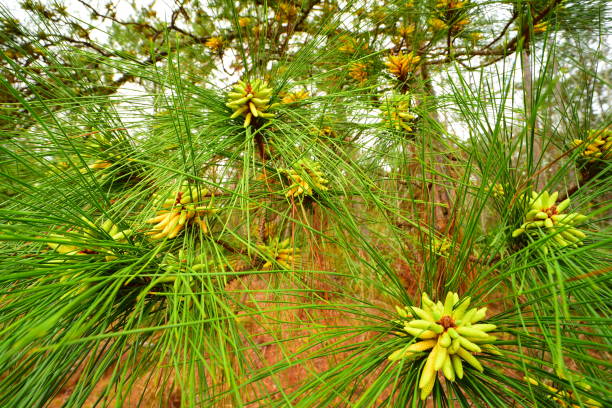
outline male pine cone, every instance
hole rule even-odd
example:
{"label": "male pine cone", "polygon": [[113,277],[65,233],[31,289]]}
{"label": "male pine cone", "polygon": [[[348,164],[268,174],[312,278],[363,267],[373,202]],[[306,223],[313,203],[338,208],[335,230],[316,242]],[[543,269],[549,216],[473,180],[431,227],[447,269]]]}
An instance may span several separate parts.
{"label": "male pine cone", "polygon": [[586,236],[583,232],[573,226],[574,224],[584,222],[588,217],[578,213],[563,214],[563,211],[570,205],[570,199],[568,198],[556,205],[556,201],[558,196],[558,191],[550,194],[546,191],[540,193],[532,192],[532,198],[529,203],[529,207],[521,227],[513,231],[512,236],[517,237],[525,233],[536,234],[540,232],[551,234],[552,241],[561,247],[579,245]]}
{"label": "male pine cone", "polygon": [[205,215],[214,214],[217,210],[209,206],[201,206],[203,200],[208,194],[207,189],[199,190],[193,186],[183,183],[179,190],[169,197],[164,195],[156,194],[154,196],[158,204],[161,204],[161,208],[157,211],[157,215],[147,220],[147,223],[154,224],[152,231],[147,232],[147,235],[151,235],[151,239],[160,239],[164,238],[173,239],[184,229],[187,224],[191,221],[200,226],[203,233],[208,233],[208,226]]}
{"label": "male pine cone", "polygon": [[293,169],[284,169],[282,170],[291,182],[288,190],[285,194],[286,197],[313,196],[314,192],[313,187],[321,191],[327,191],[328,189],[327,185],[329,181],[320,169],[320,163],[312,161],[308,159],[301,159],[293,165]]}
{"label": "male pine cone", "polygon": [[487,333],[496,329],[496,325],[477,323],[486,317],[487,308],[473,308],[468,310],[470,303],[470,297],[460,300],[458,294],[449,291],[444,304],[439,301],[435,303],[423,292],[421,308],[413,307],[398,308],[398,312],[405,320],[400,322],[404,326],[402,331],[416,338],[414,342],[390,354],[387,359],[394,361],[406,358],[419,356],[423,352],[427,352],[426,361],[422,370],[419,382],[419,387],[421,391],[421,399],[426,399],[432,391],[437,377],[437,372],[441,370],[445,378],[451,382],[464,377],[463,360],[482,373],[484,368],[473,354],[482,352],[484,347],[490,353],[499,354],[498,350],[491,343],[497,339]]}
{"label": "male pine cone", "polygon": [[239,81],[233,88],[233,91],[228,93],[229,102],[225,105],[235,111],[231,116],[232,119],[241,115],[245,117],[243,125],[245,128],[250,125],[253,119],[258,117],[267,118],[272,118],[276,115],[267,111],[273,108],[276,104],[270,105],[270,100],[273,90],[268,87],[267,83],[258,79],[252,82]]}

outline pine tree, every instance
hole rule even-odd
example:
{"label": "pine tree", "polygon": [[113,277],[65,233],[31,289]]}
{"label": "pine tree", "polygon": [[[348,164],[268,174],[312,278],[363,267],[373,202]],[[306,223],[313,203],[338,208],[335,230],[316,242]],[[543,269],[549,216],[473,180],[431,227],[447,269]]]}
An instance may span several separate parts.
{"label": "pine tree", "polygon": [[160,6],[118,2],[99,7],[83,0],[67,3],[24,0],[20,10],[0,10],[0,266],[2,285],[0,323],[0,407],[86,406],[448,407],[609,407],[610,169],[611,154],[609,8],[605,1],[516,0],[488,2],[472,0],[356,1],[177,1],[163,13]]}

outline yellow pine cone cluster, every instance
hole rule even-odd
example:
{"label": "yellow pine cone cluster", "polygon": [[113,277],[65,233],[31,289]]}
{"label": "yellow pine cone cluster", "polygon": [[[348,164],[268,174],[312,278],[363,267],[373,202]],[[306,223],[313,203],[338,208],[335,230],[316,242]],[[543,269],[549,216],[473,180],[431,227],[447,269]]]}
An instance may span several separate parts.
{"label": "yellow pine cone cluster", "polygon": [[546,191],[541,193],[532,192],[532,198],[529,202],[529,207],[522,225],[512,233],[512,237],[517,237],[525,233],[542,231],[552,234],[552,238],[555,243],[562,247],[571,245],[575,246],[579,245],[586,236],[583,232],[578,229],[573,227],[574,224],[586,221],[587,217],[578,213],[563,214],[571,202],[569,198],[556,205],[556,201],[558,196],[558,192],[550,194]]}
{"label": "yellow pine cone cluster", "polygon": [[[551,386],[539,383],[538,381],[530,377],[524,377],[525,381],[530,383],[535,386],[542,387],[551,394],[548,397],[557,403],[559,407],[584,408],[597,408],[602,407],[602,404],[592,399],[583,397],[581,397],[579,401],[573,390],[560,390]],[[582,382],[575,382],[576,388],[587,391],[591,390],[591,386]]]}
{"label": "yellow pine cone cluster", "polygon": [[[128,239],[134,232],[130,229],[120,230],[120,228],[110,220],[107,220],[101,224],[101,229],[110,236],[112,240],[121,243],[127,243]],[[106,255],[105,258],[106,261],[110,261],[118,258],[114,255]]]}
{"label": "yellow pine cone cluster", "polygon": [[208,192],[207,190],[203,189],[198,190],[194,187],[184,183],[179,190],[169,197],[165,195],[155,194],[154,199],[161,204],[161,209],[157,211],[157,215],[147,220],[146,222],[153,224],[153,230],[146,233],[153,239],[175,238],[185,227],[189,222],[193,222],[199,226],[205,234],[209,231],[206,219],[206,215],[213,214],[218,211],[210,206],[206,207],[201,205]]}
{"label": "yellow pine cone cluster", "polygon": [[350,77],[359,82],[362,83],[366,81],[368,76],[367,68],[367,64],[361,63],[353,63],[349,66],[349,70],[348,73]]}
{"label": "yellow pine cone cluster", "polygon": [[308,159],[301,159],[294,164],[292,169],[285,169],[281,170],[289,179],[291,183],[288,190],[285,194],[286,197],[313,196],[313,187],[319,190],[325,191],[329,189],[326,185],[330,182],[324,176],[323,172],[320,171],[320,163],[312,161]]}
{"label": "yellow pine cone cluster", "polygon": [[[210,270],[219,263],[207,258],[205,253],[203,253],[194,257],[191,261],[188,261],[185,251],[182,248],[177,255],[168,252],[164,257],[160,265],[164,270],[171,273],[185,271],[189,269],[194,272]],[[167,281],[172,281],[176,278],[171,278]]]}
{"label": "yellow pine cone cluster", "polygon": [[444,21],[438,18],[433,18],[429,19],[428,22],[429,26],[435,31],[440,31],[444,30],[448,27]]}
{"label": "yellow pine cone cluster", "polygon": [[447,257],[449,256],[450,250],[452,243],[447,237],[443,237],[439,239],[434,236],[431,243],[431,250],[436,254],[440,256]]}
{"label": "yellow pine cone cluster", "polygon": [[403,37],[407,37],[415,31],[415,24],[410,24],[408,25],[402,25],[398,28],[397,32],[399,36]]}
{"label": "yellow pine cone cluster", "polygon": [[221,37],[211,37],[206,41],[204,45],[211,50],[216,52],[220,50],[223,46],[223,41]]}
{"label": "yellow pine cone cluster", "polygon": [[494,183],[496,184],[490,184],[490,189],[492,192],[493,197],[499,198],[497,197],[502,197],[505,195],[505,191],[503,185],[499,183]]}
{"label": "yellow pine cone cluster", "polygon": [[267,83],[259,79],[252,82],[239,81],[233,88],[233,91],[228,93],[229,102],[225,105],[235,111],[231,116],[232,119],[241,115],[245,116],[244,127],[248,127],[254,117],[271,118],[275,115],[266,111],[273,108],[274,104],[270,106],[270,98],[274,89],[268,87]]}
{"label": "yellow pine cone cluster", "polygon": [[[200,273],[205,273],[209,271],[218,271],[223,269],[224,264],[215,259],[210,259],[206,253],[201,253],[190,260],[186,250],[180,249],[177,254],[170,253],[166,253],[159,265],[161,269],[165,272],[151,278],[151,288],[159,284],[168,283],[191,286],[195,279],[195,274]],[[146,294],[156,295],[161,293],[154,291],[150,291]],[[179,299],[185,299],[182,295]]]}
{"label": "yellow pine cone cluster", "polygon": [[306,99],[309,97],[309,93],[305,90],[300,90],[295,92],[289,93],[284,95],[281,101],[282,103],[287,104],[295,103]]}
{"label": "yellow pine cone cluster", "polygon": [[102,183],[111,178],[113,174],[113,170],[117,170],[120,166],[119,165],[119,161],[113,157],[114,161],[99,159],[95,160],[92,164],[90,164],[85,168],[81,168],[80,171],[81,174],[87,174],[90,172],[95,172],[95,176],[100,183]]}
{"label": "yellow pine cone cluster", "polygon": [[387,100],[383,105],[381,114],[384,120],[389,126],[397,131],[405,130],[409,132],[413,132],[413,120],[417,117],[409,111],[409,105],[410,107],[409,100],[403,98],[395,97]]}
{"label": "yellow pine cone cluster", "polygon": [[357,42],[354,38],[345,35],[340,37],[339,42],[340,40],[341,44],[338,48],[339,51],[346,53],[354,53],[357,47]]}
{"label": "yellow pine cone cluster", "polygon": [[[93,223],[82,216],[81,220],[89,226],[85,228],[79,228],[74,231],[75,235],[80,235],[84,241],[88,238],[101,239],[109,237],[113,240],[120,243],[126,243],[128,239],[134,232],[130,229],[120,230],[120,228],[110,220],[106,220],[99,226]],[[89,246],[85,247],[71,243],[60,243],[50,242],[46,244],[59,253],[65,255],[89,255],[103,253],[107,253],[104,260],[109,261],[116,259],[115,255],[102,248],[94,246]],[[67,238],[60,235],[52,234],[51,237],[61,239]]]}
{"label": "yellow pine cone cluster", "polygon": [[415,24],[411,24],[407,25],[401,24],[397,29],[396,34],[392,39],[393,42],[396,46],[403,43],[403,41],[407,39],[414,32],[416,28]]}
{"label": "yellow pine cone cluster", "polygon": [[432,17],[428,22],[434,31],[438,31],[446,29],[450,27],[455,31],[462,30],[465,25],[469,24],[470,20],[466,17],[464,17],[464,11],[465,7],[468,3],[468,1],[448,0],[440,0],[436,5],[436,12],[437,16]]}
{"label": "yellow pine cone cluster", "polygon": [[406,54],[400,53],[397,55],[389,55],[387,60],[386,65],[389,69],[389,72],[402,80],[406,78],[409,74],[413,72],[417,64],[420,62],[421,58],[412,52]]}
{"label": "yellow pine cone cluster", "polygon": [[582,153],[582,156],[592,161],[599,159],[607,160],[608,159],[612,159],[612,128],[610,127],[600,130],[590,130],[586,140],[576,139],[572,143],[575,148],[581,146],[585,147]]}
{"label": "yellow pine cone cluster", "polygon": [[338,136],[336,131],[330,126],[323,126],[318,133],[319,136],[321,136],[332,139],[337,137]]}
{"label": "yellow pine cone cluster", "polygon": [[278,10],[276,10],[274,18],[278,21],[285,22],[289,22],[294,21],[298,13],[298,8],[295,4],[291,4],[286,2],[280,2],[278,8]]}
{"label": "yellow pine cone cluster", "polygon": [[484,347],[489,353],[500,354],[499,350],[491,344],[496,338],[487,333],[495,330],[496,326],[492,324],[479,323],[486,315],[487,308],[473,308],[468,310],[470,303],[470,298],[466,297],[461,302],[457,293],[449,292],[444,303],[440,302],[434,303],[425,292],[422,296],[421,308],[411,307],[397,308],[397,312],[403,319],[400,323],[403,327],[401,334],[413,336],[415,341],[408,345],[391,353],[387,358],[392,361],[421,356],[423,352],[428,354],[419,381],[420,395],[422,400],[426,399],[431,392],[436,382],[437,372],[441,370],[445,378],[452,382],[457,379],[462,379],[464,375],[463,361],[483,373],[484,368],[473,353],[480,353]]}
{"label": "yellow pine cone cluster", "polygon": [[276,261],[280,266],[286,269],[291,269],[294,264],[299,261],[299,254],[296,253],[296,249],[292,246],[290,238],[284,240],[279,242],[279,237],[271,238],[267,245],[257,245],[258,249],[262,252],[266,261],[263,266],[264,269],[268,269],[272,267],[274,263],[272,260]]}

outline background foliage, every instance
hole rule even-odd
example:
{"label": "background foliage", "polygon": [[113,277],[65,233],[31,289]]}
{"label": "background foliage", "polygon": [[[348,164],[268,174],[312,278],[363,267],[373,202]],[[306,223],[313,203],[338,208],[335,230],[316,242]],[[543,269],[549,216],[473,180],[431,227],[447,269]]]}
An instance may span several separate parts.
{"label": "background foliage", "polygon": [[[173,5],[24,0],[18,9],[2,8],[0,43],[0,280],[1,284],[0,399],[2,406],[274,406],[319,407],[480,406],[606,406],[610,404],[610,141],[598,146],[599,157],[585,155],[594,137],[610,138],[610,10],[605,1],[518,0],[514,1],[176,1]],[[450,290],[472,298],[472,306],[488,306],[487,323],[497,324],[495,344],[503,353],[481,353],[482,373],[466,365],[464,378],[451,383],[440,375],[428,400],[419,399],[418,384],[424,357],[390,362],[386,357],[412,340],[398,334],[396,306],[418,306],[423,292],[442,302]],[[579,246],[559,246],[569,228],[511,236],[524,223],[532,192],[559,191],[559,200],[572,199],[568,211],[589,217],[573,226],[586,234]],[[269,83],[273,116],[243,127],[244,117],[231,118],[228,93],[239,79]],[[186,227],[155,240],[150,220],[175,203],[179,189],[196,203],[185,205]],[[293,173],[312,189],[312,194],[295,194]]]}

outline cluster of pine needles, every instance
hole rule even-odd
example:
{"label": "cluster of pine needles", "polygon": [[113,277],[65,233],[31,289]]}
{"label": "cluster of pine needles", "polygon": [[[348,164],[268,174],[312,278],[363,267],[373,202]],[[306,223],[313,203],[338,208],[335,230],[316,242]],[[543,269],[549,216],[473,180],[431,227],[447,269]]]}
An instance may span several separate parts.
{"label": "cluster of pine needles", "polygon": [[[515,67],[480,68],[478,79],[446,50],[462,40],[468,51],[478,40],[469,27],[478,16],[468,1],[412,2],[368,9],[325,2],[313,9],[327,19],[314,27],[298,20],[308,6],[275,1],[268,21],[258,6],[211,5],[234,27],[234,35],[213,33],[205,41],[206,57],[168,45],[163,63],[140,64],[109,49],[96,56],[78,46],[46,50],[44,63],[21,66],[7,50],[14,38],[0,34],[3,59],[13,79],[0,78],[0,90],[8,95],[0,121],[9,128],[0,145],[0,407],[87,406],[444,407],[603,407],[611,405],[610,383],[610,117],[586,121],[579,109],[596,99],[592,92],[558,95],[551,65],[559,46],[552,33],[554,20],[534,31],[543,11],[531,17],[531,35],[540,35],[544,45],[533,46],[524,38],[512,45],[517,56],[537,56],[542,67],[531,89],[516,87]],[[401,23],[391,49],[342,27],[343,11],[352,15],[347,21],[389,21],[408,10],[429,10],[419,24]],[[145,84],[145,95],[108,94],[97,89],[95,81],[76,90],[68,80],[95,63]],[[261,42],[290,34],[291,27],[306,30],[304,44],[285,44],[287,58],[276,60]],[[449,57],[444,73],[451,81],[434,89],[435,60]],[[585,61],[579,73],[596,89],[606,81]],[[438,49],[417,46],[419,30],[445,45]],[[223,58],[232,46],[239,69],[229,76]],[[462,134],[455,136],[451,123],[463,124]]]}

